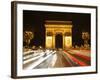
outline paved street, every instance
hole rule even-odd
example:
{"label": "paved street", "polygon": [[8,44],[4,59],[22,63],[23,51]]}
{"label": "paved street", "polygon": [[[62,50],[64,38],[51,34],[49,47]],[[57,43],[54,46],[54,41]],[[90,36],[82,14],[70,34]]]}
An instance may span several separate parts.
{"label": "paved street", "polygon": [[28,55],[24,56],[23,64],[23,68],[26,69],[32,69],[47,68],[56,68],[69,67],[84,66],[89,66],[91,63],[90,59],[91,59],[90,57],[91,55],[89,50],[61,50],[57,51],[59,50],[55,51],[50,50],[46,51],[43,51],[32,54],[33,53],[32,51],[30,55]]}

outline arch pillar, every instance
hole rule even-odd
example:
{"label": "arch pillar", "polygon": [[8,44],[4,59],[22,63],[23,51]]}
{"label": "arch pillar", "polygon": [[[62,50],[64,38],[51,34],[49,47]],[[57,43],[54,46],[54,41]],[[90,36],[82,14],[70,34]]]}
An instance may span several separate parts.
{"label": "arch pillar", "polygon": [[52,43],[54,49],[55,47],[55,34],[53,34],[52,38],[53,36],[53,45]]}
{"label": "arch pillar", "polygon": [[65,47],[65,38],[64,33],[62,34],[63,38],[63,50]]}

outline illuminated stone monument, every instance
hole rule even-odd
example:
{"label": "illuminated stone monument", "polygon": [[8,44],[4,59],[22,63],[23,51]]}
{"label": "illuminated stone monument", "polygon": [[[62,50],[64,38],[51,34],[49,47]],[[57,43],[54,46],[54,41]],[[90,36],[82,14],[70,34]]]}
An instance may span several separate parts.
{"label": "illuminated stone monument", "polygon": [[[46,38],[45,36],[45,47],[48,48],[64,48],[62,49],[67,48],[73,47],[72,46],[72,21],[45,21],[45,32],[46,30],[45,34]],[[59,44],[62,45],[57,47],[58,44]],[[58,41],[58,43],[56,42]]]}

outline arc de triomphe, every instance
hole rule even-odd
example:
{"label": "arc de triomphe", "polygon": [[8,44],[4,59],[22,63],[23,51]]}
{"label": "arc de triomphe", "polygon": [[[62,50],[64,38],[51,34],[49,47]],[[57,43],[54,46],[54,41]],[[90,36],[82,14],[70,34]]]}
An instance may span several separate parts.
{"label": "arc de triomphe", "polygon": [[[72,47],[72,21],[55,21],[51,20],[49,21],[45,21],[45,47],[48,48],[57,48],[57,43],[58,44],[60,44],[61,45],[62,43],[62,46],[58,46],[60,48],[64,48],[62,49]],[[57,36],[61,36],[59,37],[57,39]],[[60,37],[61,39],[59,39]],[[58,41],[60,40],[60,42]]]}

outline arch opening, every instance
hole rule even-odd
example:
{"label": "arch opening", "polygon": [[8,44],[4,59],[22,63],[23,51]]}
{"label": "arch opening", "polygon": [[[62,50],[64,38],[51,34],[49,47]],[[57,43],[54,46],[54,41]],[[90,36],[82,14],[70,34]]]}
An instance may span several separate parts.
{"label": "arch opening", "polygon": [[58,48],[63,48],[63,39],[62,34],[57,34],[55,37],[55,47]]}

